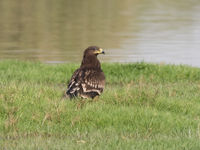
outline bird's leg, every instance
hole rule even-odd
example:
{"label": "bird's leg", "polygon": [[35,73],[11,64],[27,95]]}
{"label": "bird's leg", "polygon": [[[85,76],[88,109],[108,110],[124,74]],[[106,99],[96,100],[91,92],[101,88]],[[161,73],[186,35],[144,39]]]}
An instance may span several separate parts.
{"label": "bird's leg", "polygon": [[78,103],[76,107],[76,110],[82,109],[86,102],[86,100],[82,99],[78,102]]}
{"label": "bird's leg", "polygon": [[70,96],[65,93],[67,92],[64,92],[62,97],[61,100],[70,99]]}
{"label": "bird's leg", "polygon": [[99,97],[100,96],[96,96],[91,100],[94,101],[98,101]]}

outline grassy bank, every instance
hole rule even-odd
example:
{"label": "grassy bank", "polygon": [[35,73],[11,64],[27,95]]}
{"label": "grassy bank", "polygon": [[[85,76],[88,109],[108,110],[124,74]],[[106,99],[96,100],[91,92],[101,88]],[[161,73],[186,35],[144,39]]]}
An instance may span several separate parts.
{"label": "grassy bank", "polygon": [[73,72],[79,65],[75,64],[66,64],[52,65],[30,62],[6,61],[0,61],[0,144],[1,148],[9,149],[144,149],[176,149],[200,149],[200,69],[184,66],[162,65],[158,65],[142,63],[128,64],[103,64],[102,67],[105,73],[107,81],[105,92],[99,99],[94,101],[77,99],[73,101],[61,99],[62,95]]}

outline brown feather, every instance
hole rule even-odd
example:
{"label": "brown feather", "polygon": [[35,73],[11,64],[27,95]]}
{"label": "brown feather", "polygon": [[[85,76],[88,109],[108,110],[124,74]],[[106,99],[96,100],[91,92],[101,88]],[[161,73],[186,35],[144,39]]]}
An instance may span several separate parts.
{"label": "brown feather", "polygon": [[97,59],[97,55],[96,55],[93,53],[95,49],[96,50],[100,48],[94,46],[92,47],[88,47],[84,52],[84,54],[82,62],[80,68],[76,70],[72,76],[70,81],[68,85],[68,90],[67,88],[66,94],[71,98],[79,96],[85,98],[93,98],[100,95],[102,93],[105,86],[105,76],[102,70],[101,71],[101,66],[99,60]]}

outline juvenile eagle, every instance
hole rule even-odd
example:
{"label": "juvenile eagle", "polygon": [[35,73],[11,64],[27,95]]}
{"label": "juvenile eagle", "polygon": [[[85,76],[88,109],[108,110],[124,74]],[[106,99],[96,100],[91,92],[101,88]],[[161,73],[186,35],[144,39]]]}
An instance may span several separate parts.
{"label": "juvenile eagle", "polygon": [[85,49],[81,65],[79,69],[78,69],[74,72],[68,85],[68,88],[65,94],[71,98],[77,97],[79,96],[83,98],[94,98],[102,93],[105,85],[105,76],[101,68],[101,66],[99,60],[97,59],[97,55],[100,54],[105,54],[103,50],[100,48],[96,46],[91,46],[86,49]]}

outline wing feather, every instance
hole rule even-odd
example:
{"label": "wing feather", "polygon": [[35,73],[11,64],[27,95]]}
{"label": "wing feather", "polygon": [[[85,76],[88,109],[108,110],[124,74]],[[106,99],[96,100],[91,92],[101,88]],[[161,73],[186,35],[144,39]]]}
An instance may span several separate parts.
{"label": "wing feather", "polygon": [[88,95],[91,93],[97,93],[94,95],[100,95],[103,91],[105,84],[105,78],[104,74],[101,70],[89,69],[83,69],[79,68],[81,69],[77,69],[72,76],[72,77],[68,85],[68,88],[66,92],[67,95],[70,95],[70,97],[78,96],[79,94],[82,96]]}
{"label": "wing feather", "polygon": [[92,92],[97,92],[99,96],[102,93],[105,85],[105,77],[103,72],[102,71],[92,70],[87,70],[85,73],[84,79],[82,83],[81,82],[82,89],[83,87],[83,92],[87,92],[85,93]]}
{"label": "wing feather", "polygon": [[79,69],[77,69],[72,76],[70,81],[68,85],[68,88],[66,93],[69,94],[77,95],[77,93],[76,92],[80,89],[81,79],[80,81],[81,78],[80,77],[82,73],[83,72]]}

